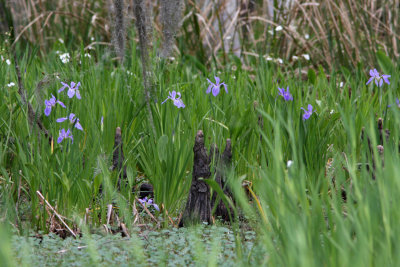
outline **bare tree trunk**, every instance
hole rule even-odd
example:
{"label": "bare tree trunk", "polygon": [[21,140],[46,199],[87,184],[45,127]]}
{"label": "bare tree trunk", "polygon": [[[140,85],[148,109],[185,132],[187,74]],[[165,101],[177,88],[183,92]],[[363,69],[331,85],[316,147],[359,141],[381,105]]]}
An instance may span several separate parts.
{"label": "bare tree trunk", "polygon": [[161,10],[161,19],[163,30],[162,28],[163,34],[163,45],[161,55],[163,58],[167,58],[171,56],[171,55],[175,40],[175,35],[180,26],[180,22],[182,13],[182,0],[160,0]]}

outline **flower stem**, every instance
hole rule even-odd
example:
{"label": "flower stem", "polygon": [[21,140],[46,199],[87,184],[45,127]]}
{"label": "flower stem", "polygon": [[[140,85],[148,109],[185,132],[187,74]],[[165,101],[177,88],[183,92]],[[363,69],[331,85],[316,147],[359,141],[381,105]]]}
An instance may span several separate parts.
{"label": "flower stem", "polygon": [[211,96],[212,95],[209,95],[209,99],[212,111],[213,115],[213,119],[216,119],[215,112],[212,101]]}

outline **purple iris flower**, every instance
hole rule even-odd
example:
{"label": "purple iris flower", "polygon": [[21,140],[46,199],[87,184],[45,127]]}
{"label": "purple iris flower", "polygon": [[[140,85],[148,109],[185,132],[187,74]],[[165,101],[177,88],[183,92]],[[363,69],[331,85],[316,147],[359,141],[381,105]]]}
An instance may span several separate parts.
{"label": "purple iris flower", "polygon": [[[400,102],[398,98],[396,98],[396,104],[400,109]],[[388,108],[392,106],[390,103],[387,107],[388,107]]]}
{"label": "purple iris flower", "polygon": [[228,93],[227,86],[224,82],[220,83],[220,78],[216,76],[215,77],[216,83],[211,82],[207,77],[207,81],[210,83],[209,87],[207,89],[206,93],[209,94],[212,90],[212,94],[216,97],[219,94],[221,85],[224,85],[226,93]]}
{"label": "purple iris flower", "polygon": [[64,86],[58,90],[59,93],[63,91],[66,88],[68,88],[68,90],[67,94],[69,98],[72,98],[75,94],[78,99],[81,99],[81,96],[79,90],[79,86],[82,84],[79,82],[76,84],[75,82],[71,82],[71,85],[67,85],[69,84],[62,82],[60,83]]}
{"label": "purple iris flower", "polygon": [[179,108],[185,108],[185,106],[182,100],[181,99],[181,93],[174,91],[170,92],[169,91],[169,95],[161,104],[165,103],[168,99],[170,99],[175,103],[173,104]]}
{"label": "purple iris flower", "polygon": [[144,199],[139,199],[139,202],[146,207],[151,206],[153,206],[158,212],[159,210],[159,208],[157,204],[153,203],[153,200],[152,199],[148,199],[146,196]]}
{"label": "purple iris flower", "polygon": [[46,107],[44,113],[47,116],[49,116],[51,112],[52,107],[55,107],[56,103],[57,103],[63,107],[63,108],[67,108],[66,107],[61,101],[57,100],[56,99],[54,95],[51,96],[53,97],[48,100],[45,100],[45,105]]}
{"label": "purple iris flower", "polygon": [[64,139],[69,138],[72,140],[72,144],[73,142],[73,137],[70,130],[65,131],[65,129],[64,128],[59,131],[59,136],[57,140],[58,143],[61,143]]}
{"label": "purple iris flower", "polygon": [[67,119],[67,117],[63,117],[56,120],[59,123],[63,122],[68,119],[69,119],[70,123],[73,124],[74,124],[75,128],[79,129],[79,130],[83,131],[83,129],[80,123],[79,122],[79,118],[75,117],[75,114],[73,113],[71,113]]}
{"label": "purple iris flower", "polygon": [[311,104],[308,105],[308,110],[306,110],[302,107],[301,109],[305,112],[303,115],[303,120],[305,120],[309,119],[313,112],[313,108]]}
{"label": "purple iris flower", "polygon": [[384,75],[386,74],[380,75],[379,72],[375,69],[371,69],[369,73],[371,77],[370,78],[367,82],[366,85],[367,85],[374,80],[375,80],[375,84],[380,87],[383,85],[383,82],[390,84],[389,80],[388,78],[392,76],[390,75]]}
{"label": "purple iris flower", "polygon": [[285,101],[292,101],[293,99],[293,98],[289,91],[289,87],[288,86],[286,92],[284,88],[279,88],[278,86],[279,94],[279,95],[283,97]]}

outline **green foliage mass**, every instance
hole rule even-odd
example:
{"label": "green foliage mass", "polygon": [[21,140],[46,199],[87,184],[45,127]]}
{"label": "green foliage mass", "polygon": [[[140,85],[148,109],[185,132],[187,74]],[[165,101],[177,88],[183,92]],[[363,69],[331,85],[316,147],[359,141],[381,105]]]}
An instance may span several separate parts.
{"label": "green foliage mass", "polygon": [[[53,149],[39,129],[30,123],[16,86],[7,86],[12,82],[18,84],[13,64],[0,63],[0,196],[0,218],[8,225],[12,225],[23,235],[12,237],[12,244],[1,242],[0,250],[12,264],[10,253],[17,256],[15,263],[24,265],[43,261],[49,265],[83,263],[81,265],[130,264],[130,259],[146,265],[176,264],[221,265],[239,264],[285,266],[397,266],[400,262],[398,238],[400,234],[400,213],[396,205],[400,199],[400,159],[398,150],[400,113],[396,100],[399,95],[399,69],[382,53],[378,53],[379,71],[391,75],[390,84],[379,88],[372,84],[365,86],[369,72],[360,64],[353,70],[342,68],[328,74],[321,70],[308,72],[308,78],[300,77],[301,69],[286,69],[260,58],[254,60],[254,71],[245,71],[239,66],[203,73],[197,62],[178,59],[172,63],[155,62],[154,88],[157,96],[151,103],[155,128],[154,133],[146,117],[139,61],[134,49],[124,67],[118,67],[99,46],[87,57],[84,50],[70,52],[70,62],[63,64],[55,50],[69,51],[61,45],[44,56],[31,51],[19,54],[23,83],[36,114],[54,138]],[[207,146],[214,143],[222,148],[227,138],[231,138],[233,150],[233,168],[228,177],[243,221],[257,233],[257,245],[251,232],[250,245],[235,225],[231,229],[208,227],[177,230],[168,226],[167,210],[172,219],[179,216],[190,186],[194,137],[198,128],[203,130]],[[135,197],[130,188],[142,180],[149,180],[155,188],[155,202],[165,209],[156,217],[167,226],[161,231],[141,231],[132,240],[91,235],[86,231],[81,240],[67,239],[63,242],[51,235],[45,235],[43,240],[22,237],[29,229],[48,232],[50,215],[39,201],[36,191],[40,191],[50,204],[72,224],[83,229],[88,226],[94,228],[106,223],[107,204],[114,203],[119,209],[121,219],[135,235],[132,207]],[[110,169],[116,127],[121,127],[127,171],[128,186],[116,191],[119,173]],[[74,141],[56,142],[61,127],[67,127],[68,122],[59,125],[55,120],[72,112],[78,116],[85,131],[73,130]],[[223,89],[217,97],[205,94],[208,84],[206,79],[218,75],[228,86],[228,94]],[[66,92],[58,93],[60,82],[81,82],[81,100],[67,98]],[[52,94],[65,103],[66,109],[56,106],[49,117],[44,116],[44,99],[49,99]],[[177,109],[171,100],[161,104],[171,90],[181,91],[185,109]],[[390,137],[381,144],[376,124],[378,117],[383,118],[384,128],[390,130]],[[285,101],[278,94],[278,87],[290,87],[294,101]],[[311,103],[315,111],[308,120],[303,120],[301,107],[305,108]],[[251,192],[246,196],[242,182],[252,183]],[[382,156],[377,148],[378,143],[385,147]],[[91,213],[84,225],[86,209]],[[342,198],[343,189],[347,197],[345,202]],[[361,138],[363,126],[365,138]],[[76,246],[88,246],[80,250]]]}

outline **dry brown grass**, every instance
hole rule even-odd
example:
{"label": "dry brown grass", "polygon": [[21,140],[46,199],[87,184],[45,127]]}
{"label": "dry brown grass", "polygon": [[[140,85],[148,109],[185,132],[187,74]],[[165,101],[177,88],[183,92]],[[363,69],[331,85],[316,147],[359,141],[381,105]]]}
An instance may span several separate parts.
{"label": "dry brown grass", "polygon": [[[182,27],[177,37],[181,38],[180,50],[195,56],[206,65],[211,62],[223,65],[231,53],[236,54],[244,62],[258,54],[280,58],[293,63],[292,57],[309,54],[314,65],[321,64],[329,70],[338,66],[354,67],[361,61],[373,66],[376,61],[375,55],[378,50],[382,50],[395,61],[399,59],[400,31],[400,0],[301,0],[283,1],[282,5],[271,8],[269,0],[222,0],[218,1],[204,0],[186,0],[181,22]],[[8,5],[12,14],[16,42],[23,40],[38,45],[44,50],[48,48],[51,42],[68,35],[85,44],[89,44],[89,38],[95,34],[102,37],[102,41],[108,42],[111,36],[108,15],[109,6],[102,1],[90,0],[79,1],[55,0],[10,0]],[[155,35],[160,34],[162,29],[159,8],[155,4],[154,21]],[[273,31],[278,26],[283,26],[282,31],[277,32]],[[126,6],[131,7],[131,0],[126,0]]]}

